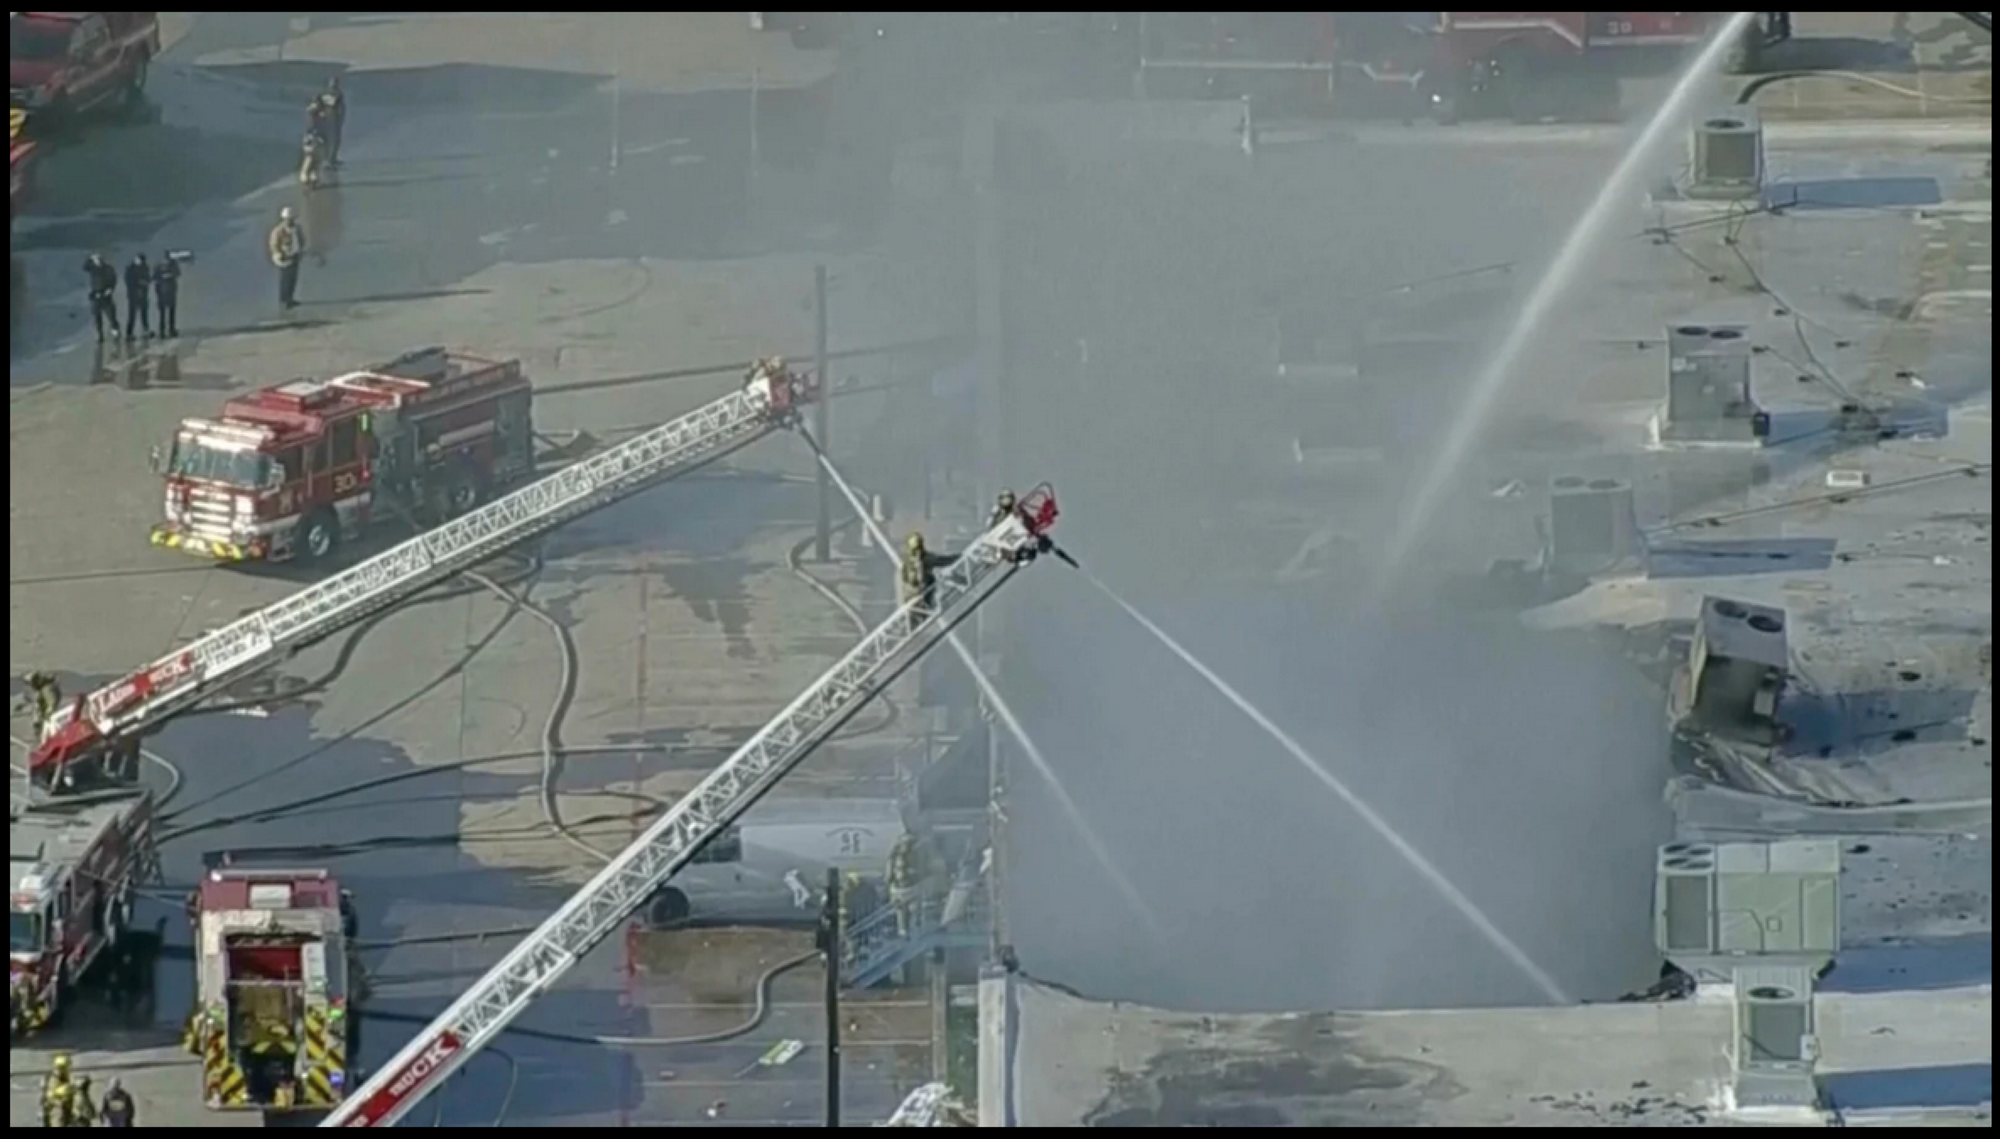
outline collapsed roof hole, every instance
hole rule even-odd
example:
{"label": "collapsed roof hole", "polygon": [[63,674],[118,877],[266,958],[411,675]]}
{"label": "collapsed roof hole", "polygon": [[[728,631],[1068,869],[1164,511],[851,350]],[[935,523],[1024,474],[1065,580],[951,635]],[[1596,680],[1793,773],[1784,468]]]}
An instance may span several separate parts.
{"label": "collapsed roof hole", "polygon": [[1915,740],[1917,734],[1914,730],[1908,729],[1901,729],[1891,734],[1891,738],[1894,742],[1903,743],[1911,742]]}
{"label": "collapsed roof hole", "polygon": [[1748,623],[1750,627],[1758,631],[1769,634],[1774,634],[1782,631],[1784,626],[1782,621],[1775,617],[1763,614],[1757,614],[1748,618]]}

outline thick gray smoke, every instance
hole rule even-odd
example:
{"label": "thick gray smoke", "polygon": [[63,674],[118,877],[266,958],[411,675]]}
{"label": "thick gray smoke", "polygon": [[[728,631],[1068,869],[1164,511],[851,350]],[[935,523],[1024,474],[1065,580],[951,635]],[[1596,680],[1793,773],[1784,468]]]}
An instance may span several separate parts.
{"label": "thick gray smoke", "polygon": [[[1385,532],[1492,326],[1601,175],[1602,155],[1559,149],[1368,145],[1332,125],[1264,136],[1254,160],[1241,150],[1234,103],[1050,103],[1089,84],[1043,83],[1018,61],[987,60],[989,73],[951,92],[999,112],[990,182],[969,209],[992,208],[986,228],[965,217],[930,248],[942,280],[998,282],[977,302],[981,399],[947,404],[902,431],[961,465],[978,440],[1003,457],[995,481],[1054,480],[1066,503],[1063,537],[1098,573],[1226,675],[1398,826],[1575,996],[1604,997],[1654,978],[1649,923],[1652,847],[1666,835],[1664,734],[1658,697],[1620,663],[1586,645],[1534,639],[1509,622],[1432,609],[1423,589],[1406,590],[1391,621],[1369,612],[1363,557]],[[1147,936],[1027,762],[1012,762],[1004,877],[1008,933],[1029,973],[1097,995],[1203,1010],[1535,1003],[1541,995],[1292,758],[1079,578],[1052,564],[997,604],[1007,624],[1000,684],[1168,933]],[[878,84],[843,87],[833,109],[850,134],[902,126],[953,88],[923,62],[966,58],[935,22],[913,22],[871,42]],[[1482,508],[1477,529],[1455,501],[1443,560],[1426,555],[1425,571],[1473,571],[1532,542],[1525,518]],[[1397,380],[1368,392],[1276,371],[1291,352],[1337,364],[1388,358]],[[1308,472],[1293,460],[1299,439],[1380,446],[1388,461],[1377,473]],[[1281,586],[1278,573],[1313,531],[1336,532],[1326,558],[1350,571]],[[918,224],[906,210],[885,219],[891,237]],[[1522,258],[1522,274],[1464,271]],[[968,129],[963,154],[987,149]],[[1407,353],[1389,341],[1430,340]]]}
{"label": "thick gray smoke", "polygon": [[[1388,527],[1409,471],[1452,408],[1461,377],[1422,361],[1372,400],[1327,381],[1279,380],[1275,366],[1301,329],[1319,358],[1350,363],[1380,335],[1429,335],[1472,351],[1491,326],[1474,319],[1521,282],[1486,280],[1384,294],[1387,286],[1534,253],[1534,234],[1557,234],[1575,193],[1553,177],[1548,195],[1489,201],[1478,191],[1494,153],[1268,145],[1253,162],[1231,143],[1228,106],[1157,105],[1136,131],[1099,107],[1021,113],[1001,136],[1004,430],[1023,477],[1054,477],[1070,503],[1068,538],[1101,574],[1221,671],[1395,823],[1571,993],[1599,999],[1653,979],[1649,921],[1652,849],[1670,824],[1659,794],[1667,771],[1658,695],[1616,661],[1584,645],[1538,641],[1512,624],[1434,610],[1413,590],[1385,631],[1346,574],[1280,587],[1276,573],[1313,529],[1338,530],[1330,558],[1358,564]],[[1165,944],[1142,935],[1024,763],[1009,790],[1008,931],[1028,972],[1097,995],[1209,1010],[1535,1003],[1541,995],[1274,742],[1080,581],[1042,584],[1010,603],[1014,648],[1004,678],[1028,725],[1170,932]],[[1385,448],[1389,475],[1308,473],[1293,460],[1292,440],[1317,434]],[[1452,523],[1457,570],[1508,553]]]}
{"label": "thick gray smoke", "polygon": [[[1011,790],[1008,928],[1027,971],[1095,995],[1205,1011],[1535,1004],[1540,995],[1347,809],[1260,730],[1081,583],[1040,586],[1032,620],[1062,634],[1023,637],[1010,678],[1022,716],[1170,936],[1157,943],[1132,919],[1042,787],[1024,769]],[[1384,635],[1325,595],[1287,603],[1155,587],[1133,595],[1399,828],[1570,992],[1599,999],[1649,981],[1657,965],[1649,933],[1651,859],[1670,822],[1659,795],[1667,770],[1657,693],[1618,663],[1578,645],[1529,640],[1520,632],[1452,618]]]}

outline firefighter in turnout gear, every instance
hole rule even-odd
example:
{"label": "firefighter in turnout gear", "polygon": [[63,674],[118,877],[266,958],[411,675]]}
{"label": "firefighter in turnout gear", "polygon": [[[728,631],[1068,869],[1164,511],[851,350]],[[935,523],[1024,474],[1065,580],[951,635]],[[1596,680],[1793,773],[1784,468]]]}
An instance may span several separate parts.
{"label": "firefighter in turnout gear", "polygon": [[898,938],[908,938],[912,931],[918,898],[917,893],[922,877],[920,849],[914,835],[904,833],[891,850],[887,871],[887,879],[891,903],[894,909]]}
{"label": "firefighter in turnout gear", "polygon": [[39,1093],[42,1123],[43,1127],[66,1127],[75,1125],[76,1086],[72,1070],[72,1061],[69,1053],[58,1053],[52,1058],[50,1070],[43,1078]]}
{"label": "firefighter in turnout gear", "polygon": [[315,99],[308,116],[317,128],[324,143],[326,160],[330,168],[339,168],[346,107],[344,95],[337,76],[329,78],[323,91]]}
{"label": "firefighter in turnout gear", "polygon": [[55,677],[46,671],[37,671],[29,673],[25,680],[32,696],[35,734],[38,741],[46,734],[47,725],[62,702],[61,688]]}
{"label": "firefighter in turnout gear", "polygon": [[279,273],[279,298],[282,310],[289,311],[297,307],[296,292],[302,257],[306,250],[306,235],[294,216],[294,212],[289,206],[280,210],[279,220],[268,235],[268,254]]}
{"label": "firefighter in turnout gear", "polygon": [[950,566],[956,559],[955,555],[934,554],[929,551],[921,534],[913,532],[907,536],[899,577],[903,604],[913,604],[924,611],[933,608],[935,600],[935,571]]}
{"label": "firefighter in turnout gear", "polygon": [[78,1075],[75,1080],[70,1098],[70,1118],[68,1126],[79,1127],[93,1127],[97,1125],[98,1117],[97,1109],[91,1097],[91,1078],[87,1075]]}
{"label": "firefighter in turnout gear", "polygon": [[135,1127],[136,1105],[119,1080],[113,1079],[103,1100],[101,1114],[103,1126],[108,1128]]}
{"label": "firefighter in turnout gear", "polygon": [[843,945],[849,957],[849,964],[869,948],[872,941],[879,936],[879,927],[871,924],[869,920],[877,915],[881,904],[880,892],[871,877],[849,872],[841,900],[844,920]]}
{"label": "firefighter in turnout gear", "polygon": [[990,530],[1000,525],[1009,518],[1015,516],[1018,511],[1018,504],[1015,494],[1010,490],[1003,490],[998,496],[987,525]]}

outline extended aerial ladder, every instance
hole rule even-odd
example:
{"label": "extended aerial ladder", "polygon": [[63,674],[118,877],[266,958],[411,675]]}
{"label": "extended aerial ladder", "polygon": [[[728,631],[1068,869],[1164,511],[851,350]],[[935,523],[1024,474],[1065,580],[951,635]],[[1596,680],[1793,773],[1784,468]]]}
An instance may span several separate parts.
{"label": "extended aerial ladder", "polygon": [[573,464],[193,641],[126,677],[76,698],[53,713],[29,759],[34,781],[56,791],[78,782],[74,774],[110,754],[114,746],[204,702],[235,681],[278,664],[294,652],[537,535],[728,454],[796,421],[797,409],[819,396],[817,378],[761,366],[745,386],[688,414]]}
{"label": "extended aerial ladder", "polygon": [[1052,490],[1044,485],[1021,500],[1016,511],[970,544],[953,562],[937,570],[930,594],[910,599],[669,810],[320,1123],[324,1127],[389,1127],[482,1049],[495,1041],[530,1004],[619,926],[706,845],[774,787],[809,754],[1037,555],[1056,549],[1048,535],[1058,513]]}

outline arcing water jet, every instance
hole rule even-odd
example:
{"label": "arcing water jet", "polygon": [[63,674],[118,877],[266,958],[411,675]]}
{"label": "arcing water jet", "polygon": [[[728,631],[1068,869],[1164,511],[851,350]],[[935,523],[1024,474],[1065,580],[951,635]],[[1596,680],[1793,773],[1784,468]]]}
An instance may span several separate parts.
{"label": "arcing water jet", "polygon": [[[948,642],[979,688],[988,706],[1047,785],[1093,857],[1140,921],[1156,939],[1164,939],[1165,932],[1151,908],[1147,906],[1131,878],[1122,871],[1040,749],[956,633],[950,633]],[[817,460],[893,565],[898,546],[885,534],[857,494],[826,455],[811,441]]]}
{"label": "arcing water jet", "polygon": [[1433,863],[1379,813],[1243,695],[1125,599],[1088,571],[1083,571],[1094,586],[1274,740],[1312,776],[1343,802],[1446,902],[1553,1004],[1562,1005],[1575,1003],[1552,975],[1535,963],[1521,947],[1499,927]]}
{"label": "arcing water jet", "polygon": [[1731,14],[1681,75],[1658,110],[1643,127],[1569,234],[1525,301],[1509,331],[1473,383],[1434,460],[1420,476],[1385,549],[1374,591],[1379,598],[1393,586],[1416,545],[1425,537],[1432,518],[1469,453],[1477,445],[1501,395],[1514,380],[1528,346],[1536,341],[1598,246],[1609,236],[1619,207],[1641,192],[1641,173],[1671,126],[1682,120],[1705,80],[1717,73],[1731,45],[1744,33],[1752,14],[1741,12]]}

